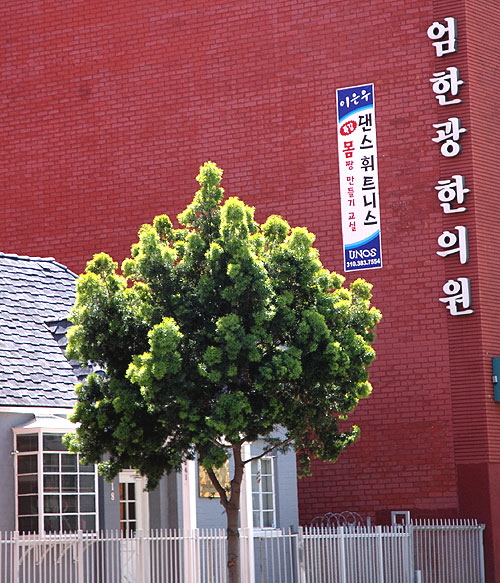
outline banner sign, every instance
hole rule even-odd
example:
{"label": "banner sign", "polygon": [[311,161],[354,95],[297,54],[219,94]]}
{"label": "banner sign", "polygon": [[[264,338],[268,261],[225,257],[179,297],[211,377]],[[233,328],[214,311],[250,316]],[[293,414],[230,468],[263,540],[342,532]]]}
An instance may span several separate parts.
{"label": "banner sign", "polygon": [[338,148],[343,242],[344,250],[344,270],[349,271],[378,268],[382,267],[380,220],[376,135],[373,84],[337,89]]}

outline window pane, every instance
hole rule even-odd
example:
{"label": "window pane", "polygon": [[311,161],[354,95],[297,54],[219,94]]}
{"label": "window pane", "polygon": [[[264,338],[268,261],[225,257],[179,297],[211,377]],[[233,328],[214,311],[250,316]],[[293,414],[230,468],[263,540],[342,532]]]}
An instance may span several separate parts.
{"label": "window pane", "polygon": [[35,494],[35,496],[18,496],[18,505],[19,515],[31,515],[38,514],[38,498]]}
{"label": "window pane", "polygon": [[38,492],[38,484],[37,475],[22,475],[18,477],[18,494],[29,494]]}
{"label": "window pane", "polygon": [[136,517],[136,505],[134,501],[128,503],[128,518],[131,519],[135,519]]}
{"label": "window pane", "polygon": [[60,527],[60,517],[58,516],[45,516],[44,519],[44,530],[47,532],[60,532],[61,528]]}
{"label": "window pane", "polygon": [[77,475],[73,475],[72,474],[68,475],[63,475],[61,476],[62,480],[62,491],[65,492],[76,492],[77,490]]}
{"label": "window pane", "polygon": [[263,476],[262,479],[261,484],[261,488],[263,492],[272,492],[272,477],[270,476]]}
{"label": "window pane", "polygon": [[84,515],[80,517],[80,529],[84,531],[85,532],[95,531],[96,529],[96,519],[95,515]]}
{"label": "window pane", "polygon": [[37,473],[37,454],[33,455],[18,455],[18,474],[22,474]]}
{"label": "window pane", "polygon": [[80,512],[94,512],[95,510],[95,497],[92,495],[82,495],[80,498]]}
{"label": "window pane", "polygon": [[60,501],[58,495],[45,495],[44,498],[44,512],[52,514],[59,513],[60,511]]}
{"label": "window pane", "polygon": [[32,434],[30,435],[17,435],[17,440],[16,449],[20,452],[34,451],[38,451],[38,434]]}
{"label": "window pane", "polygon": [[272,510],[273,508],[273,498],[272,494],[264,494],[262,495],[262,499],[263,509],[266,510]]}
{"label": "window pane", "polygon": [[80,492],[94,492],[95,490],[95,480],[94,475],[80,475],[79,479],[80,481]]}
{"label": "window pane", "polygon": [[260,496],[257,494],[253,494],[252,496],[252,500],[253,508],[257,510],[260,508]]}
{"label": "window pane", "polygon": [[253,514],[253,526],[257,528],[260,527],[261,527],[260,522],[260,514],[258,511],[254,511]]}
{"label": "window pane", "polygon": [[60,467],[59,464],[59,454],[43,454],[43,472],[59,472]]}
{"label": "window pane", "polygon": [[62,530],[65,532],[78,530],[78,516],[76,515],[64,515],[62,518]]}
{"label": "window pane", "polygon": [[60,492],[60,479],[59,475],[55,474],[44,475],[44,492]]}
{"label": "window pane", "polygon": [[43,451],[67,451],[65,447],[63,446],[62,441],[62,434],[43,434]]}
{"label": "window pane", "polygon": [[75,495],[63,495],[62,498],[62,510],[63,514],[68,513],[73,513],[78,511],[77,502],[77,496]]}
{"label": "window pane", "polygon": [[269,458],[264,458],[260,460],[261,462],[261,473],[264,474],[270,474],[271,472],[271,464],[272,460]]}
{"label": "window pane", "polygon": [[21,534],[30,533],[38,533],[38,516],[36,515],[34,516],[29,516],[19,517],[18,524],[19,530]]}
{"label": "window pane", "polygon": [[76,473],[77,469],[77,458],[76,454],[61,454],[61,464],[62,472],[69,472]]}
{"label": "window pane", "polygon": [[274,513],[272,512],[264,512],[262,513],[263,519],[263,524],[262,526],[266,528],[273,527],[274,527],[274,522],[273,517],[274,519]]}
{"label": "window pane", "polygon": [[80,463],[79,468],[80,473],[94,473],[95,471],[95,465],[91,464],[87,465],[81,464]]}

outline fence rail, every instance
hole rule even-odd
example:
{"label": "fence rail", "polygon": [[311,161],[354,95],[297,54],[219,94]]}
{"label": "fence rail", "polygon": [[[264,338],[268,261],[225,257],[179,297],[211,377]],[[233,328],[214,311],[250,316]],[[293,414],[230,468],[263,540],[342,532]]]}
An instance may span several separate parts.
{"label": "fence rail", "polygon": [[354,581],[363,581],[363,583],[412,583],[414,574],[411,550],[411,534],[410,529],[377,526],[372,528],[364,527],[328,529],[316,528],[304,529],[303,534],[307,568],[306,581],[310,583],[350,583]]}
{"label": "fence rail", "polygon": [[[241,531],[242,557],[253,557],[253,568],[244,570],[243,583],[411,583],[415,580],[424,583],[484,583],[482,536],[484,527],[473,521],[419,521],[404,525],[329,528],[321,527],[304,527],[295,532],[289,530]],[[162,530],[138,532],[136,537],[125,538],[118,532],[86,533],[21,536],[17,533],[0,535],[0,583],[186,583],[227,583],[226,560],[226,535],[223,529],[197,529],[192,531]]]}
{"label": "fence rail", "polygon": [[418,520],[411,523],[413,538],[415,569],[421,573],[421,583],[483,583],[485,579],[483,553],[483,534],[484,526],[479,524],[474,520]]}

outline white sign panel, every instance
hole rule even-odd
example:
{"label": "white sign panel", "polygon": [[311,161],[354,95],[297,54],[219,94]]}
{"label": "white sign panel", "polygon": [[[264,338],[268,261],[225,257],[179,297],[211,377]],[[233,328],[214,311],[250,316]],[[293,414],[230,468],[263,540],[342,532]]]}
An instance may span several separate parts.
{"label": "white sign panel", "polygon": [[382,267],[380,219],[376,134],[373,84],[337,89],[338,149],[343,241],[344,251],[344,270],[349,271],[378,268]]}

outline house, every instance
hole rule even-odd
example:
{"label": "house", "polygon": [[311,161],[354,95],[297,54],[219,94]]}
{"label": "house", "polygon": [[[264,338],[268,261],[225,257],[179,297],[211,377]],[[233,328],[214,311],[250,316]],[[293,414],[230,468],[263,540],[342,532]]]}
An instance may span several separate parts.
{"label": "house", "polygon": [[[62,443],[62,436],[73,428],[67,417],[74,403],[74,385],[89,371],[64,357],[65,333],[69,325],[67,316],[74,302],[76,275],[53,259],[0,254],[0,465],[2,477],[0,531],[40,532],[110,529],[121,529],[123,533],[149,528],[222,527],[225,522],[222,511],[203,473],[194,462],[187,464],[183,473],[166,476],[154,492],[144,492],[145,479],[132,470],[124,470],[114,482],[106,483],[98,474],[95,466],[78,464],[78,455],[67,452]],[[298,525],[295,455],[290,454],[265,457],[252,463],[253,485],[248,510],[255,526],[261,528]],[[263,444],[251,444],[252,453],[260,452]]]}

